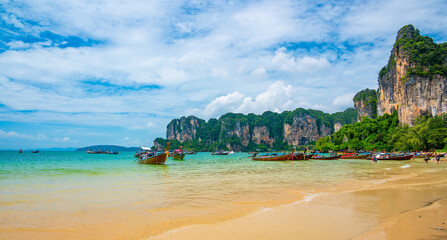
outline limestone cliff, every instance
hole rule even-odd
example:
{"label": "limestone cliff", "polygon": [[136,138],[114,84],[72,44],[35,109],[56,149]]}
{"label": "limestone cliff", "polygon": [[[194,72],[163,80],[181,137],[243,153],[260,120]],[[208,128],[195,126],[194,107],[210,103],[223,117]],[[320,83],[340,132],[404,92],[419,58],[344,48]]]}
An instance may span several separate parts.
{"label": "limestone cliff", "polygon": [[420,35],[418,31],[412,25],[408,25],[399,30],[388,64],[380,71],[378,80],[379,86],[377,93],[378,97],[377,109],[378,115],[382,115],[386,113],[391,113],[398,110],[399,122],[412,126],[416,117],[423,115],[427,115],[432,116],[437,114],[446,112],[446,99],[447,91],[446,87],[447,65],[447,43],[435,44],[431,38]]}
{"label": "limestone cliff", "polygon": [[308,143],[312,141],[316,141],[320,138],[331,134],[331,128],[327,127],[323,124],[319,130],[316,119],[308,115],[303,117],[293,117],[293,124],[291,125],[287,123],[284,124],[284,140],[290,145],[303,145]]}
{"label": "limestone cliff", "polygon": [[170,122],[167,127],[167,131],[166,135],[167,139],[175,139],[181,142],[188,140],[196,139],[196,136],[197,130],[205,121],[196,117],[192,116],[188,116],[190,117],[183,117],[179,119],[175,119]]}
{"label": "limestone cliff", "polygon": [[349,124],[356,121],[357,112],[351,107],[343,112],[331,114],[324,113],[316,110],[308,110],[299,108],[293,111],[286,111],[282,113],[266,112],[261,115],[249,114],[248,115],[240,114],[228,113],[217,119],[212,118],[207,122],[193,116],[172,120],[167,127],[167,140],[161,139],[156,139],[154,147],[161,148],[168,140],[178,145],[182,145],[188,148],[194,147],[199,150],[231,149],[237,151],[243,150],[266,149],[275,149],[280,150],[289,149],[291,145],[302,145],[317,141],[320,137],[329,135],[344,124]]}
{"label": "limestone cliff", "polygon": [[354,105],[358,115],[357,117],[358,123],[365,116],[373,119],[377,117],[377,97],[376,90],[374,90],[366,89],[359,92],[353,97]]}
{"label": "limestone cliff", "polygon": [[269,133],[269,131],[266,126],[254,126],[253,131],[252,137],[252,141],[257,144],[267,144],[271,147],[273,147],[274,139],[270,138]]}

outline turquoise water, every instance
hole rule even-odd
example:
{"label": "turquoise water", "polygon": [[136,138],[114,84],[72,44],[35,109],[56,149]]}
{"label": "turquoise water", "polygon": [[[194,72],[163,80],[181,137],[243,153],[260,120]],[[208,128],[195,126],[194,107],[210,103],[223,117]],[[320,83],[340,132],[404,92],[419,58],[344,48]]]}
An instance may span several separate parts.
{"label": "turquoise water", "polygon": [[144,165],[135,163],[134,152],[122,152],[117,155],[95,154],[87,154],[83,152],[42,152],[35,154],[28,152],[20,154],[16,152],[0,152],[0,201],[18,201],[39,196],[54,199],[53,203],[66,200],[63,193],[67,192],[71,199],[76,199],[79,206],[92,200],[89,194],[100,196],[93,201],[114,205],[124,201],[135,202],[151,199],[152,207],[169,206],[180,204],[195,206],[205,204],[210,205],[233,200],[235,195],[237,199],[253,198],[262,198],[269,195],[282,194],[282,189],[294,189],[298,187],[310,187],[318,185],[331,186],[350,180],[387,179],[393,171],[382,171],[386,168],[401,169],[401,166],[409,163],[411,167],[425,166],[418,162],[381,162],[374,164],[367,160],[305,161],[283,162],[266,162],[252,161],[245,152],[223,156],[213,156],[208,153],[199,153],[195,155],[186,155],[185,161],[176,161],[169,158],[166,165]]}
{"label": "turquoise water", "polygon": [[166,165],[154,165],[138,164],[133,156],[134,152],[122,152],[117,155],[95,154],[88,154],[84,152],[42,152],[35,154],[28,152],[20,154],[16,152],[0,152],[0,224],[6,232],[28,233],[28,229],[85,229],[109,220],[108,225],[120,225],[125,218],[151,226],[144,235],[174,227],[177,220],[179,226],[189,219],[212,219],[228,214],[230,218],[244,215],[267,206],[300,200],[305,196],[337,190],[340,186],[352,183],[380,183],[400,175],[423,171],[439,171],[446,168],[446,164],[437,165],[433,163],[427,165],[421,161],[380,161],[376,165],[368,160],[339,160],[327,161],[321,160],[273,162],[252,161],[247,153],[219,156],[213,156],[209,153],[199,153],[195,155],[187,155],[183,161],[177,161],[169,158]]}

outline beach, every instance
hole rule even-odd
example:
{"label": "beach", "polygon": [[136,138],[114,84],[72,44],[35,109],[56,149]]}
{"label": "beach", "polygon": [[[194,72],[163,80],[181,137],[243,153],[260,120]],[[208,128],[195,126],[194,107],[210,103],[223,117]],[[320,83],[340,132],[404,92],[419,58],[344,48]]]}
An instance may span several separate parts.
{"label": "beach", "polygon": [[42,152],[38,154],[7,152],[0,152],[0,159],[0,225],[0,239],[242,239],[447,239],[447,214],[447,162],[424,164],[422,159],[406,161],[380,161],[375,164],[368,160],[303,161],[283,162],[252,162],[245,153],[222,156],[212,156],[208,153],[186,156],[184,161],[168,160],[167,166],[139,165],[133,161],[132,153],[121,153],[115,156],[89,155],[83,152]]}

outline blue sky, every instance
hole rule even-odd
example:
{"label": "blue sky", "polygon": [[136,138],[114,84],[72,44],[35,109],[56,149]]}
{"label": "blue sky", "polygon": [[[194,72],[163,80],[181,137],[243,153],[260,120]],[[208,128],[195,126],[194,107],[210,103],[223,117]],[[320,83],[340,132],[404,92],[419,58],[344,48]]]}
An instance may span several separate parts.
{"label": "blue sky", "polygon": [[445,42],[447,38],[447,1],[390,0],[378,1],[186,1],[153,0],[103,1],[73,0],[57,1],[47,0],[14,1],[2,0],[0,6],[0,149],[64,147],[80,147],[97,144],[114,144],[126,146],[151,145],[155,137],[165,137],[166,125],[172,119],[187,115],[194,115],[207,119],[229,112],[261,113],[267,110],[276,111],[292,110],[299,107],[317,109],[333,113],[353,106],[352,98],[355,93],[365,88],[377,88],[377,74],[387,61],[398,30],[406,24],[412,24],[424,34],[433,37],[436,42]]}

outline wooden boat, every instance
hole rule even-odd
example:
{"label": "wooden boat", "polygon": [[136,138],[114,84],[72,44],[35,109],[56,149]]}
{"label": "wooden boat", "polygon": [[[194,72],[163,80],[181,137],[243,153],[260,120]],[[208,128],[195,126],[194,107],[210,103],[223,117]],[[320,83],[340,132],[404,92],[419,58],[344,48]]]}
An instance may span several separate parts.
{"label": "wooden boat", "polygon": [[21,149],[17,152],[19,153],[23,153],[23,151]]}
{"label": "wooden boat", "polygon": [[185,156],[185,153],[174,153],[171,157],[175,160],[183,160]]}
{"label": "wooden boat", "polygon": [[376,159],[379,160],[400,160],[398,161],[403,160],[411,160],[413,158],[413,154],[409,154],[405,155],[398,155],[384,156]]}
{"label": "wooden boat", "polygon": [[315,155],[311,157],[313,158],[311,159],[318,160],[337,160],[341,158],[343,156],[341,155],[337,155],[327,156],[323,156]]}
{"label": "wooden boat", "polygon": [[283,155],[268,155],[254,156],[253,155],[252,160],[259,161],[287,161],[292,160],[292,154],[285,154]]}
{"label": "wooden boat", "polygon": [[416,158],[424,158],[428,155],[430,154],[428,153],[424,153],[426,154],[420,153],[418,153],[413,156]]}
{"label": "wooden boat", "polygon": [[184,154],[197,154],[197,152],[195,151],[185,151]]}
{"label": "wooden boat", "polygon": [[293,159],[294,161],[297,160],[297,161],[304,160],[310,160],[312,158],[313,154],[312,152],[312,154],[296,153],[293,155]]}
{"label": "wooden boat", "polygon": [[39,150],[33,150],[32,153],[39,153]]}
{"label": "wooden boat", "polygon": [[367,154],[345,154],[347,155],[342,155],[341,159],[342,158],[343,159],[365,159],[369,156],[371,155]]}
{"label": "wooden boat", "polygon": [[215,152],[212,152],[211,155],[228,155],[229,152],[227,151],[219,151]]}
{"label": "wooden boat", "polygon": [[139,162],[137,163],[142,164],[163,164],[165,163],[168,156],[169,146],[170,146],[170,142],[168,142],[167,145],[167,150],[164,152],[160,154],[148,157],[146,157],[137,161]]}

